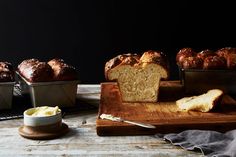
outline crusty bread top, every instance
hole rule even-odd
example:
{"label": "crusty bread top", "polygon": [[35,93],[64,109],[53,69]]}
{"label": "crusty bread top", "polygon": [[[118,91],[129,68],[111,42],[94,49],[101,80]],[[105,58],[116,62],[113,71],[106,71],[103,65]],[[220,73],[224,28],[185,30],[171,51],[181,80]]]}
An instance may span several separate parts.
{"label": "crusty bread top", "polygon": [[75,80],[77,79],[77,73],[75,67],[73,67],[73,66],[66,63],[65,62],[63,59],[55,58],[49,61],[48,62],[48,63],[51,67],[53,71],[54,75],[54,80],[58,81]]}
{"label": "crusty bread top", "polygon": [[0,62],[0,82],[10,82],[14,81],[14,74],[13,65],[12,67],[11,63],[7,62]]}
{"label": "crusty bread top", "polygon": [[161,65],[165,66],[167,61],[166,56],[163,52],[159,51],[156,51],[150,50],[145,52],[144,52],[140,59],[141,62],[146,63],[157,63]]}
{"label": "crusty bread top", "polygon": [[109,70],[121,64],[121,63],[124,64],[129,64],[133,65],[139,62],[140,55],[128,53],[126,54],[119,55],[111,59],[107,62],[106,61],[105,68],[105,78],[108,80],[107,74]]}
{"label": "crusty bread top", "polygon": [[216,54],[221,57],[227,58],[228,54],[236,54],[236,48],[230,47],[224,47],[226,48],[222,48],[216,51]]}
{"label": "crusty bread top", "polygon": [[42,62],[37,59],[27,59],[21,62],[18,66],[18,71],[24,78],[30,82],[40,82],[57,81],[61,81],[76,80],[77,78],[77,73],[74,67],[65,63],[63,59],[59,59],[55,58],[56,59],[53,59],[48,62]]}
{"label": "crusty bread top", "polygon": [[18,71],[24,78],[30,82],[41,82],[52,81],[53,73],[53,71],[51,67],[45,62],[41,62],[37,59],[29,59],[22,61],[18,66]]}
{"label": "crusty bread top", "polygon": [[107,80],[111,80],[108,78],[108,74],[109,70],[121,65],[126,65],[137,66],[141,64],[145,64],[152,63],[157,64],[163,67],[167,72],[167,77],[165,78],[166,80],[169,76],[169,66],[168,61],[165,54],[163,52],[150,50],[145,52],[144,52],[141,57],[137,54],[131,54],[131,53],[119,55],[109,60],[105,65],[105,77]]}

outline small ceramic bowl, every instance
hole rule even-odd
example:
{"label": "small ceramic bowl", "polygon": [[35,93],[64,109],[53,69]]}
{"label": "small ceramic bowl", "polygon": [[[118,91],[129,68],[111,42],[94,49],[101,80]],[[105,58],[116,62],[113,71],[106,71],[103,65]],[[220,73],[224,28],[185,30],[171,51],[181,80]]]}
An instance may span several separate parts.
{"label": "small ceramic bowl", "polygon": [[61,111],[60,111],[54,115],[46,116],[32,116],[32,114],[35,110],[35,108],[31,108],[27,110],[24,113],[24,125],[26,126],[30,126],[34,127],[38,126],[42,126],[54,124],[62,121]]}
{"label": "small ceramic bowl", "polygon": [[35,131],[40,131],[47,132],[58,131],[60,128],[62,124],[62,118],[61,111],[57,112],[55,115],[45,116],[32,116],[32,114],[35,110],[35,108],[30,108],[24,112],[24,126]]}
{"label": "small ceramic bowl", "polygon": [[26,138],[39,140],[40,139],[52,139],[60,136],[63,135],[69,131],[69,130],[68,126],[64,123],[62,121],[62,117],[61,110],[56,110],[58,111],[54,114],[50,115],[32,115],[35,111],[38,108],[30,108],[24,112],[24,125],[19,128],[19,134],[24,137]]}

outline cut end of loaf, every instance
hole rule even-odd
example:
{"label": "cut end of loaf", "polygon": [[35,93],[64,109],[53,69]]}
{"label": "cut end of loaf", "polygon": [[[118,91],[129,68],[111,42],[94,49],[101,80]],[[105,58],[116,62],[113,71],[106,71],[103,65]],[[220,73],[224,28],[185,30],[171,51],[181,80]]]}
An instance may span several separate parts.
{"label": "cut end of loaf", "polygon": [[176,101],[177,106],[182,110],[190,111],[191,110],[199,111],[204,112],[208,112],[214,108],[219,102],[220,99],[223,94],[223,91],[218,89],[211,89],[213,90],[209,90],[208,92],[198,96],[187,97],[180,99]]}
{"label": "cut end of loaf", "polygon": [[165,68],[164,68],[160,65],[153,63],[141,63],[143,64],[138,64],[134,66],[128,65],[121,65],[116,67],[112,69],[108,72],[108,76],[109,80],[117,80],[119,87],[122,99],[122,101],[129,102],[156,102],[158,99],[158,95],[160,80],[162,78],[167,78],[168,74]]}

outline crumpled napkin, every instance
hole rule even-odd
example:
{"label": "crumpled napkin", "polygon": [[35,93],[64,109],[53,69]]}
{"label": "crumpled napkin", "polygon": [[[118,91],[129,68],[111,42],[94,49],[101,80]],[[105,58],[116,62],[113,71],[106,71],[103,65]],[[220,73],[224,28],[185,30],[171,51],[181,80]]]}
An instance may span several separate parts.
{"label": "crumpled napkin", "polygon": [[164,134],[156,134],[155,136],[159,138],[163,138],[168,141],[172,143],[174,145],[182,147],[184,149],[194,151],[201,151],[204,155],[208,156],[221,157],[236,157],[236,130],[229,131],[225,133],[216,132],[216,131],[195,130],[187,130],[177,134],[173,133],[162,135]]}

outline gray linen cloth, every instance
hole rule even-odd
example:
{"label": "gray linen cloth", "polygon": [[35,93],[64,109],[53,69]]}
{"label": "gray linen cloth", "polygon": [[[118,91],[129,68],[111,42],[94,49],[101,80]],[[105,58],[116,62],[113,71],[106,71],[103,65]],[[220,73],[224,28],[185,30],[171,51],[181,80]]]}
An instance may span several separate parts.
{"label": "gray linen cloth", "polygon": [[156,134],[155,136],[159,138],[163,138],[168,141],[172,143],[174,145],[182,147],[184,149],[188,150],[201,151],[204,155],[208,156],[223,157],[236,157],[236,130],[229,131],[225,133],[222,133],[214,131],[194,130],[187,130],[177,134],[173,133],[163,135],[161,134]]}

